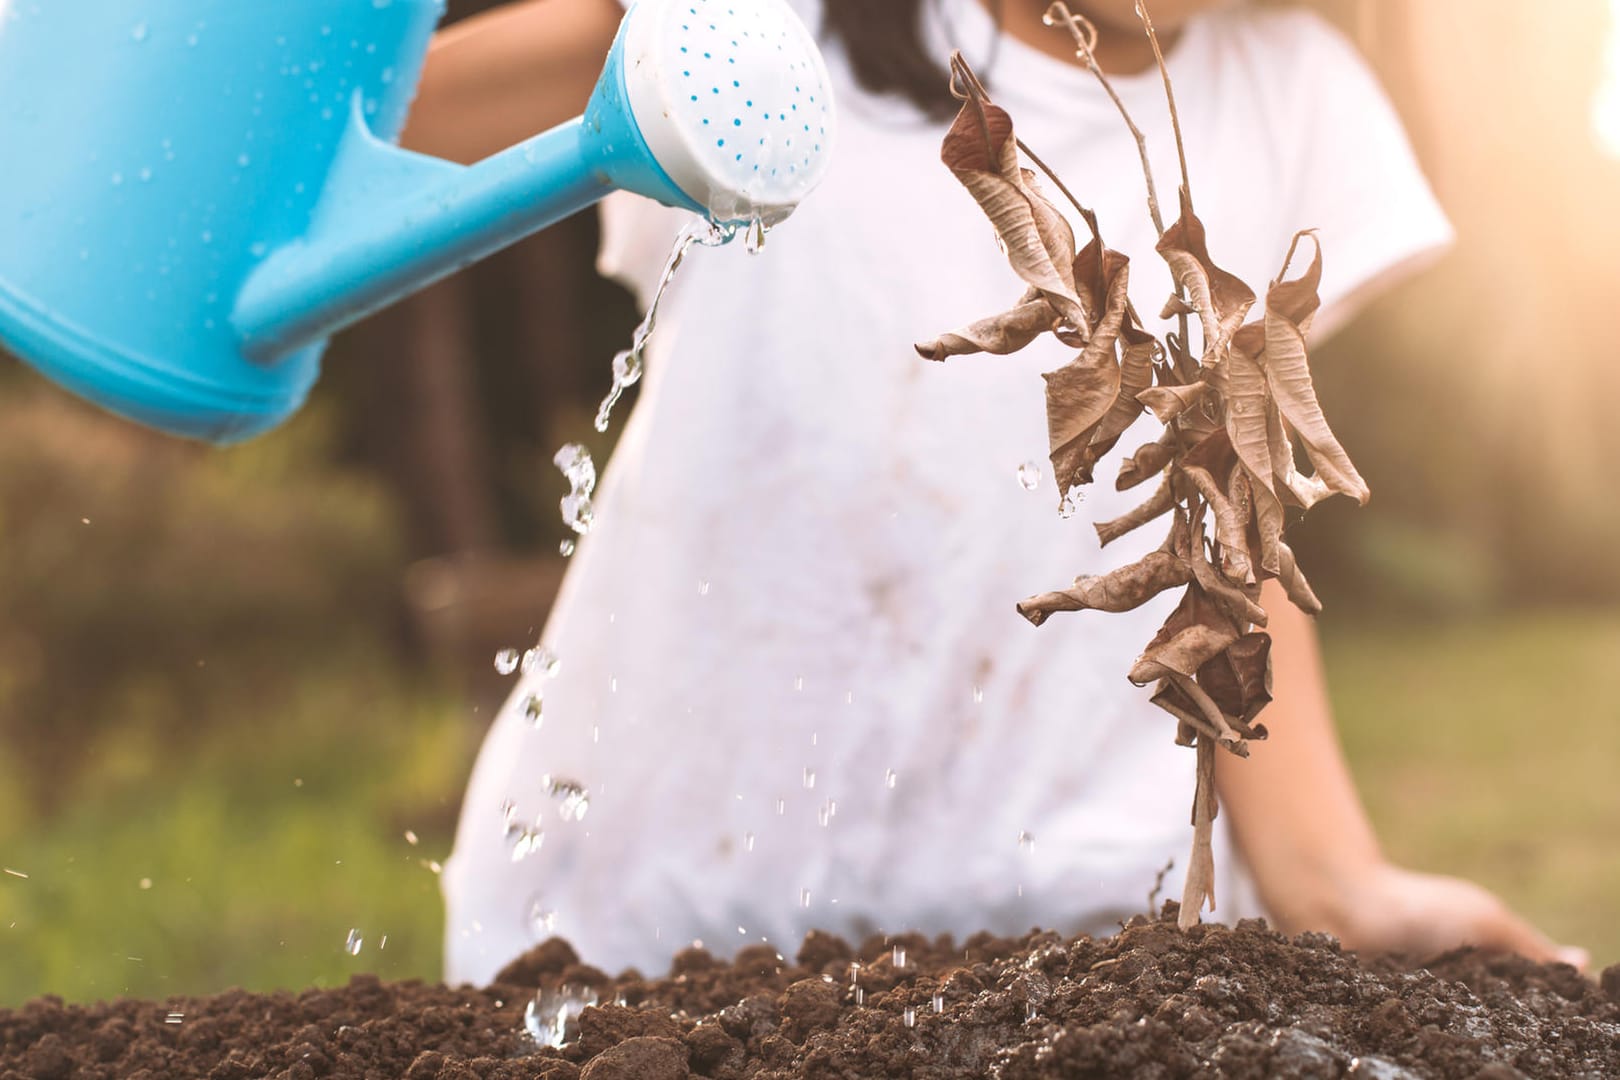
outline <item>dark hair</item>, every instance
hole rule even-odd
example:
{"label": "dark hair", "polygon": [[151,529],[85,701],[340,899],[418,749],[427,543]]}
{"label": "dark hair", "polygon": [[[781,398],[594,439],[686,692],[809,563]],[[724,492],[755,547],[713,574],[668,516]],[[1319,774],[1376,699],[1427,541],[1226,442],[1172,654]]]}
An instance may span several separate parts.
{"label": "dark hair", "polygon": [[842,45],[858,83],[869,92],[902,96],[932,118],[949,118],[959,106],[949,92],[949,76],[942,57],[932,56],[923,39],[923,8],[933,0],[824,0],[823,31]]}

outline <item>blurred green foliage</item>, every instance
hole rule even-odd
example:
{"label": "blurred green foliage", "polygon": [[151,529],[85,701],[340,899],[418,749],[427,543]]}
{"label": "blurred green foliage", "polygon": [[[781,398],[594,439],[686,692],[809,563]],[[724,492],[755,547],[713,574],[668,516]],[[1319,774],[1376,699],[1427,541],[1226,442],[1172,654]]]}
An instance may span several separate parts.
{"label": "blurred green foliage", "polygon": [[1614,769],[1620,758],[1620,716],[1607,686],[1620,646],[1620,613],[1546,610],[1448,623],[1328,620],[1323,628],[1338,726],[1369,811],[1390,858],[1411,867],[1463,876],[1489,886],[1558,941],[1589,948],[1597,970],[1620,961],[1620,928],[1615,925],[1613,898],[1620,889],[1620,849],[1612,842],[1620,804]]}
{"label": "blurred green foliage", "polygon": [[[345,977],[355,969],[431,977],[438,969],[440,913],[436,879],[423,863],[445,857],[463,779],[480,733],[443,681],[401,651],[400,564],[391,501],[374,479],[330,464],[329,419],[313,408],[282,434],[241,448],[215,450],[148,435],[19,378],[0,402],[0,826],[0,889],[0,1004],[48,991],[76,998],[214,991],[232,985],[297,987]],[[359,958],[342,949],[351,927],[366,939]]]}

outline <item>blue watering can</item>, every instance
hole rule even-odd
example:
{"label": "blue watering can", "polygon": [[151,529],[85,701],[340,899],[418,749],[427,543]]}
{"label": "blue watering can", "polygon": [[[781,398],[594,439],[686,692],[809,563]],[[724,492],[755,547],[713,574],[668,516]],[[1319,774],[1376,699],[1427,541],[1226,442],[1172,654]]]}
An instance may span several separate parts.
{"label": "blue watering can", "polygon": [[641,0],[627,13],[585,115],[468,168],[395,147],[444,0],[0,0],[0,343],[63,386],[117,413],[177,434],[225,442],[267,431],[298,410],[315,380],[326,339],[335,331],[622,188],[732,224],[785,218],[822,176],[831,146],[833,107],[826,71],[811,35],[782,0]]}

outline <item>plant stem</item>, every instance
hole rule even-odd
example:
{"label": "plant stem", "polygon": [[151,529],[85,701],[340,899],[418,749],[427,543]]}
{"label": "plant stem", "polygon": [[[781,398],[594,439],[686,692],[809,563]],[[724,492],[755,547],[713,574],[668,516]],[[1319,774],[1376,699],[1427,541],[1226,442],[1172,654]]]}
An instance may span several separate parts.
{"label": "plant stem", "polygon": [[1191,199],[1190,179],[1182,130],[1171,79],[1148,7],[1147,0],[1136,0],[1136,11],[1149,39],[1164,86],[1177,146],[1183,189],[1190,205]]}
{"label": "plant stem", "polygon": [[1166,230],[1163,219],[1145,137],[1135,122],[1107,76],[1096,62],[1093,52],[1097,38],[1097,29],[1088,20],[1071,12],[1064,0],[1057,0],[1047,9],[1046,20],[1050,23],[1062,22],[1069,30],[1076,43],[1078,55],[1097,79],[1115,106],[1135,139],[1146,183],[1150,214],[1158,235],[1162,237]]}

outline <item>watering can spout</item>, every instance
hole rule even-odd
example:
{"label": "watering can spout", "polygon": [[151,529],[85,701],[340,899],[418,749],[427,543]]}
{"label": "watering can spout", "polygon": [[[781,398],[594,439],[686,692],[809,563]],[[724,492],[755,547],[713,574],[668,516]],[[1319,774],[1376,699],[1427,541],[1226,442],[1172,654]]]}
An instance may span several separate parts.
{"label": "watering can spout", "polygon": [[613,188],[609,176],[590,159],[583,120],[572,121],[473,166],[462,166],[399,148],[371,133],[357,99],[336,158],[331,180],[307,234],[271,254],[248,276],[231,317],[248,357],[265,364],[324,339],[353,322],[599,200]]}
{"label": "watering can spout", "polygon": [[[123,415],[178,434],[226,442],[270,430],[297,410],[316,379],[326,339],[335,331],[622,189],[696,212],[722,225],[785,218],[823,176],[831,147],[832,105],[826,70],[810,34],[784,0],[639,0],[627,11],[585,115],[468,167],[394,146],[444,0],[219,5],[217,0],[172,0],[133,32],[123,22],[126,0],[88,0],[7,8],[0,2],[0,101],[0,144],[30,147],[27,162],[0,171],[0,344],[78,394]],[[101,72],[99,80],[66,79],[60,69],[67,57]],[[129,90],[110,111],[102,89],[110,80]]]}

